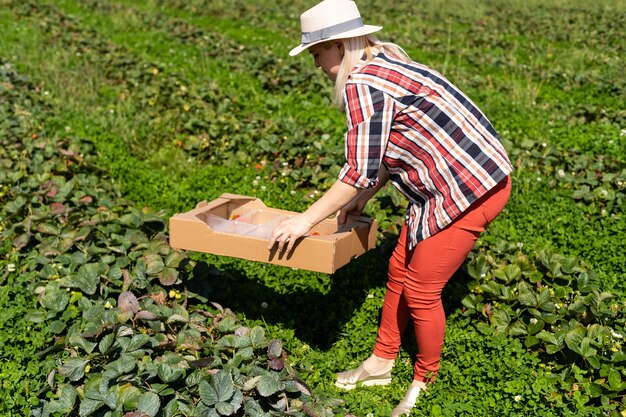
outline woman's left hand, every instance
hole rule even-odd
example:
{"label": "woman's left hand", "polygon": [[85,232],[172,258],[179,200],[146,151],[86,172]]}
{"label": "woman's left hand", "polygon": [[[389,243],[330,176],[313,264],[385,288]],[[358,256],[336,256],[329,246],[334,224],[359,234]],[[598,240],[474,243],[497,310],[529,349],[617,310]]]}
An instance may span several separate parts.
{"label": "woman's left hand", "polygon": [[274,230],[268,244],[268,249],[271,250],[275,243],[278,243],[278,252],[282,252],[286,245],[286,252],[289,253],[292,249],[297,239],[308,233],[314,225],[308,219],[305,215],[299,214],[282,221]]}

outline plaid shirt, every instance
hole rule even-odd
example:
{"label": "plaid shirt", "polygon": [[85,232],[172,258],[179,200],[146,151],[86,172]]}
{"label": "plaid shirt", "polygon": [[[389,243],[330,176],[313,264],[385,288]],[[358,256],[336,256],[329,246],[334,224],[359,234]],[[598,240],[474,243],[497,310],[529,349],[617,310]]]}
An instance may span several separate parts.
{"label": "plaid shirt", "polygon": [[381,163],[388,169],[390,180],[408,199],[407,219],[411,249],[418,242],[435,234],[453,221],[474,202],[507,176],[512,170],[511,164],[494,128],[474,103],[439,73],[415,62],[407,63],[394,59],[381,52],[368,64],[355,70],[348,79],[344,91],[348,130],[345,135],[346,163],[338,176],[341,181],[359,188],[368,188],[377,185]]}

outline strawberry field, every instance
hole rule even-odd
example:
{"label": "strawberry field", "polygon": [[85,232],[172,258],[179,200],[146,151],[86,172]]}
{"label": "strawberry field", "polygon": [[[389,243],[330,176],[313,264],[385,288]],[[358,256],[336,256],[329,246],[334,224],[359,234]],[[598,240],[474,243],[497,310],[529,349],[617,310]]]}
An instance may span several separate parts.
{"label": "strawberry field", "polygon": [[[269,206],[302,212],[332,184],[343,162],[344,115],[330,105],[332,87],[306,54],[291,59],[286,53],[299,42],[299,14],[314,4],[306,1],[173,0],[0,0],[0,416],[388,416],[411,382],[415,343],[408,331],[389,386],[342,391],[333,386],[335,372],[357,366],[373,348],[384,293],[387,262],[401,226],[406,200],[389,187],[365,208],[379,222],[378,247],[330,275],[171,249],[168,243],[168,217],[226,192],[257,196]],[[385,26],[379,37],[402,45],[412,58],[442,72],[484,110],[500,134],[515,167],[511,200],[499,218],[492,223],[443,293],[448,322],[440,376],[419,400],[412,416],[626,416],[626,352],[626,278],[623,243],[626,232],[626,75],[624,71],[626,4],[619,1],[527,0],[400,2],[358,1],[365,22]]]}

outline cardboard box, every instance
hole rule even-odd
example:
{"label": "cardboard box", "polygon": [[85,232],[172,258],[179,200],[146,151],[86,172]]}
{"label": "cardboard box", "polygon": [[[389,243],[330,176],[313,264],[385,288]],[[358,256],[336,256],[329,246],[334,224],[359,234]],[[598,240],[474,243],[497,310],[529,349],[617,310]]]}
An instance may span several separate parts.
{"label": "cardboard box", "polygon": [[336,218],[326,219],[312,229],[308,235],[299,239],[290,253],[278,253],[276,244],[270,251],[267,247],[272,231],[282,220],[297,213],[268,207],[258,198],[232,194],[224,194],[217,199],[209,202],[200,202],[195,209],[172,216],[169,221],[170,235],[170,245],[175,248],[215,254],[326,273],[332,273],[375,246],[376,242],[377,224],[375,220],[360,216],[350,216],[344,225],[339,225]]}

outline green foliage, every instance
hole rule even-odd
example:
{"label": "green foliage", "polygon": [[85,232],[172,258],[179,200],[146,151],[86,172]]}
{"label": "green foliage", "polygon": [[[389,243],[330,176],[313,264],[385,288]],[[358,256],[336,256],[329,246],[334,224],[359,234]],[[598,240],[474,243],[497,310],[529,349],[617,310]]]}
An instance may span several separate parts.
{"label": "green foliage", "polygon": [[[472,279],[467,286],[471,292],[462,300],[466,315],[481,315],[487,319],[497,333],[523,338],[525,347],[536,352],[550,362],[550,368],[565,391],[582,391],[581,406],[587,403],[601,405],[606,411],[615,410],[626,392],[626,385],[621,380],[626,362],[622,341],[626,335],[624,330],[626,305],[613,300],[614,294],[602,291],[597,276],[574,257],[569,257],[543,250],[533,259],[518,252],[518,247],[502,242],[499,246],[500,251],[497,257],[490,253],[475,253],[467,265],[467,272]],[[555,394],[550,400],[560,405],[563,401],[562,394]]]}
{"label": "green foliage", "polygon": [[[281,342],[267,339],[263,327],[249,328],[240,324],[232,312],[217,305],[212,308],[188,305],[190,293],[181,294],[182,275],[192,271],[194,265],[185,254],[174,250],[167,244],[164,218],[138,210],[120,198],[114,187],[92,173],[96,171],[89,161],[90,144],[77,139],[45,139],[16,130],[2,139],[2,157],[14,154],[0,180],[11,202],[4,205],[0,215],[12,225],[1,233],[12,242],[14,256],[23,271],[27,271],[40,306],[27,313],[28,320],[44,326],[55,338],[54,350],[59,351],[59,366],[48,375],[49,393],[33,411],[34,416],[98,415],[102,413],[144,416],[192,414],[218,416],[232,415],[243,407],[248,415],[290,414],[295,415],[331,415],[330,407],[338,404],[317,399],[289,364]],[[4,65],[6,84],[19,80],[9,66]],[[16,105],[22,97],[15,96],[13,101]],[[21,93],[29,94],[29,85]]]}

